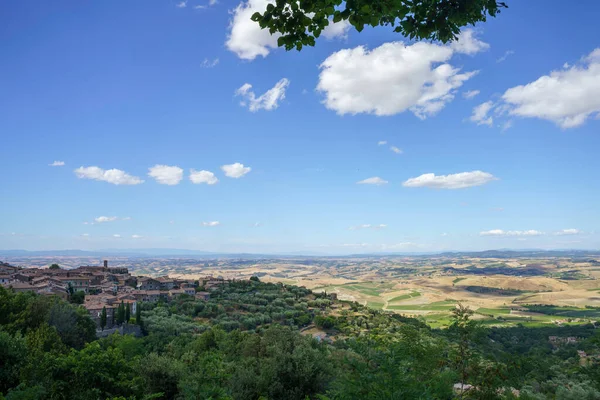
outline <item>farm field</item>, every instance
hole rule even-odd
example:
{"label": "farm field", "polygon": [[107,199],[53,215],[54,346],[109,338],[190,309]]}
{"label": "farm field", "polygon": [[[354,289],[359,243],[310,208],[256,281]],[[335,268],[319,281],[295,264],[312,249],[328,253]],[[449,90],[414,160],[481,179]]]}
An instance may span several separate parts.
{"label": "farm field", "polygon": [[[208,276],[221,277],[228,279],[245,279],[256,276],[263,281],[306,287],[316,292],[335,293],[340,300],[356,302],[374,309],[420,318],[434,327],[447,327],[451,312],[458,301],[475,310],[475,317],[490,325],[506,326],[520,324],[531,326],[577,324],[600,320],[600,253],[528,252],[496,252],[460,254],[456,253],[422,256],[387,256],[226,258],[111,258],[111,265],[128,267],[134,274],[155,276],[166,275],[198,279]],[[64,265],[93,265],[101,260],[66,257],[59,262]],[[47,263],[42,257],[8,261],[32,266]]]}

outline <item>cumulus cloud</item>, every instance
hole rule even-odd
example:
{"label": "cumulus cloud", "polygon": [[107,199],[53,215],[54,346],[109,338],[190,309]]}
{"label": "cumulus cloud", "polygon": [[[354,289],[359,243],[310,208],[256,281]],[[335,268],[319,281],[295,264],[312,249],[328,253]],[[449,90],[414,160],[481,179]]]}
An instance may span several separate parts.
{"label": "cumulus cloud", "polygon": [[218,221],[211,221],[207,222],[202,222],[202,225],[205,227],[215,227],[220,225],[220,222]]}
{"label": "cumulus cloud", "polygon": [[570,228],[572,229],[564,229],[557,232],[555,232],[555,235],[563,236],[564,235],[577,235],[583,233],[578,229]]}
{"label": "cumulus cloud", "polygon": [[219,58],[216,58],[212,60],[205,58],[201,65],[204,68],[212,68],[219,64]]}
{"label": "cumulus cloud", "polygon": [[55,161],[52,163],[47,165],[54,167],[59,166],[64,166],[65,164],[65,162],[63,161]]}
{"label": "cumulus cloud", "polygon": [[179,8],[183,8],[187,7],[187,0],[183,0],[176,4],[176,7]]}
{"label": "cumulus cloud", "polygon": [[378,145],[380,146],[382,145],[386,145],[387,143],[387,141],[378,141]]}
{"label": "cumulus cloud", "polygon": [[189,178],[192,183],[197,184],[203,184],[213,185],[218,183],[218,179],[213,172],[205,170],[201,170],[197,171],[198,170],[191,169]]}
{"label": "cumulus cloud", "polygon": [[494,104],[491,100],[481,104],[473,108],[473,111],[470,120],[478,125],[484,125],[493,126],[493,117],[488,115],[490,111],[493,108]]}
{"label": "cumulus cloud", "polygon": [[478,171],[465,172],[453,174],[436,176],[434,173],[427,173],[414,178],[411,178],[402,183],[404,187],[425,187],[437,189],[461,189],[476,186],[478,186],[497,180],[492,174],[477,170]]}
{"label": "cumulus cloud", "polygon": [[115,216],[101,216],[94,219],[95,223],[99,223],[112,222],[117,220],[119,218]]}
{"label": "cumulus cloud", "polygon": [[161,165],[157,164],[149,169],[148,175],[156,180],[157,183],[167,185],[177,185],[183,178],[183,169],[177,166],[173,166]]}
{"label": "cumulus cloud", "polygon": [[259,56],[266,57],[269,53],[271,49],[277,48],[277,40],[280,35],[278,34],[271,35],[268,29],[261,29],[257,23],[251,20],[251,16],[256,12],[264,12],[270,1],[264,0],[250,0],[248,1],[243,1],[237,6],[233,12],[233,16],[229,26],[229,34],[226,43],[227,49],[235,53],[239,58],[247,60],[252,60]]}
{"label": "cumulus cloud", "polygon": [[105,170],[96,166],[84,167],[83,166],[73,171],[79,179],[89,179],[107,182],[116,185],[137,185],[143,183],[144,181],[138,177],[132,176],[121,170],[117,169],[113,169]]}
{"label": "cumulus cloud", "polygon": [[450,46],[455,52],[469,55],[473,55],[479,52],[484,51],[489,49],[490,45],[476,38],[475,35],[476,32],[472,29],[465,29],[459,34],[458,39],[452,42]]}
{"label": "cumulus cloud", "polygon": [[131,237],[134,239],[139,239],[143,237],[143,236],[135,234],[134,233]]}
{"label": "cumulus cloud", "polygon": [[[479,115],[473,114],[471,121],[479,124],[484,123],[491,125],[491,117],[486,116],[492,107],[498,116],[514,116],[526,118],[536,118],[549,121],[564,129],[574,128],[583,125],[589,118],[600,117],[600,48],[597,48],[575,65],[565,64],[562,69],[553,71],[549,74],[545,75],[530,83],[509,88],[496,103],[487,102]],[[511,126],[511,122],[509,121],[503,125],[503,131]]]}
{"label": "cumulus cloud", "polygon": [[347,38],[348,31],[351,27],[351,25],[347,20],[343,20],[337,23],[333,23],[330,19],[328,26],[321,32],[321,36],[325,37],[326,39],[330,40],[338,38],[342,39]]}
{"label": "cumulus cloud", "polygon": [[468,90],[470,91],[463,92],[463,97],[467,99],[471,99],[479,94],[481,92],[478,90]]}
{"label": "cumulus cloud", "polygon": [[401,149],[395,146],[391,146],[390,149],[393,152],[397,154],[401,154],[404,152]]}
{"label": "cumulus cloud", "polygon": [[251,91],[252,85],[248,83],[246,83],[236,90],[235,95],[243,98],[240,104],[245,107],[246,105],[251,112],[262,110],[270,111],[275,109],[279,106],[279,102],[285,98],[285,92],[290,82],[287,78],[283,78],[275,84],[275,86],[257,98],[253,91]]}
{"label": "cumulus cloud", "polygon": [[580,126],[591,116],[600,116],[600,49],[599,47],[582,60],[581,65],[575,65],[563,70],[554,71],[526,85],[517,86],[509,89],[502,95],[502,100],[510,106],[509,114],[517,116],[538,118],[551,121],[564,129]]}
{"label": "cumulus cloud", "polygon": [[251,167],[245,167],[243,164],[239,163],[235,163],[233,164],[225,165],[221,166],[222,171],[224,172],[227,177],[234,178],[240,178],[244,176],[251,171]]}
{"label": "cumulus cloud", "polygon": [[357,184],[361,184],[378,185],[383,185],[388,183],[389,182],[379,177],[372,177],[357,182]]}
{"label": "cumulus cloud", "polygon": [[539,236],[544,235],[544,233],[536,230],[516,231],[506,231],[499,229],[493,229],[495,230],[484,231],[480,232],[480,236],[485,236],[508,237],[531,236]]}
{"label": "cumulus cloud", "polygon": [[387,227],[387,225],[385,224],[371,225],[373,224],[361,224],[363,225],[353,226],[347,229],[352,230],[371,229],[378,230],[383,229]]}
{"label": "cumulus cloud", "polygon": [[460,52],[471,54],[484,48],[480,41],[474,39],[473,33],[467,33],[460,41],[448,46],[424,42],[407,45],[402,42],[386,43],[370,51],[363,46],[350,49],[344,49],[330,55],[320,66],[320,72],[317,90],[324,94],[324,103],[327,108],[336,111],[339,115],[365,113],[381,116],[393,115],[409,110],[419,118],[424,119],[437,113],[454,98],[456,91],[477,72],[462,72],[448,63],[453,54]]}
{"label": "cumulus cloud", "polygon": [[86,233],[82,233],[84,234],[81,234],[81,236],[86,238],[91,236],[89,235],[91,234]]}
{"label": "cumulus cloud", "polygon": [[119,234],[113,234],[113,237],[116,238],[121,238],[121,235]]}

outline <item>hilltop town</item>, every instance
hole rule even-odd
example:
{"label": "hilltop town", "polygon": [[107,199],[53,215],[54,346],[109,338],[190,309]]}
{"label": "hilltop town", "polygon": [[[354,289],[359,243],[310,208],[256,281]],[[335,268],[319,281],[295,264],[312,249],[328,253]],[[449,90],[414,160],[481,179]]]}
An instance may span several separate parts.
{"label": "hilltop town", "polygon": [[180,296],[185,295],[206,301],[210,296],[209,292],[202,291],[201,288],[208,290],[224,283],[225,279],[208,276],[198,279],[190,279],[172,278],[168,276],[152,277],[132,275],[126,267],[109,267],[108,260],[104,260],[101,266],[84,265],[71,269],[62,269],[56,263],[47,268],[23,268],[0,262],[0,285],[18,292],[32,292],[42,295],[52,295],[83,305],[99,328],[101,327],[101,316],[104,308],[106,312],[106,328],[112,328],[116,323],[116,316],[120,305],[126,307],[132,315],[136,315],[138,302],[156,303],[160,301],[167,302]]}

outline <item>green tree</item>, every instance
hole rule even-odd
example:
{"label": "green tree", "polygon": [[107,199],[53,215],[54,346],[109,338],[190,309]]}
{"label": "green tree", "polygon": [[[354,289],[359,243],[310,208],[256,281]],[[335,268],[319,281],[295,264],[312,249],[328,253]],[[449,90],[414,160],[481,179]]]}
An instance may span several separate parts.
{"label": "green tree", "polygon": [[129,323],[129,322],[131,318],[131,310],[130,303],[127,303],[125,310],[125,322]]}
{"label": "green tree", "polygon": [[141,303],[137,303],[139,304],[136,304],[136,314],[135,318],[136,322],[137,325],[141,326],[143,325],[141,313]]}
{"label": "green tree", "polygon": [[394,31],[412,39],[437,40],[444,42],[455,40],[463,27],[486,21],[488,16],[495,17],[503,8],[507,8],[506,3],[493,0],[396,0],[391,1],[377,0],[278,0],[267,5],[265,12],[257,12],[252,15],[252,20],[258,23],[262,29],[268,29],[271,34],[279,33],[278,46],[284,46],[288,50],[295,48],[299,50],[304,46],[315,46],[315,40],[329,24],[347,20],[359,33],[366,26],[392,26]]}
{"label": "green tree", "polygon": [[61,269],[59,265],[55,263],[54,263],[50,265],[49,268],[49,269],[56,270]]}
{"label": "green tree", "polygon": [[452,310],[452,322],[449,328],[449,333],[456,345],[456,350],[454,359],[457,370],[460,376],[460,380],[464,384],[468,383],[469,378],[470,367],[476,364],[473,348],[478,335],[481,333],[481,324],[477,321],[470,319],[474,313],[468,306],[464,306],[462,303],[458,302],[454,310]]}
{"label": "green tree", "polygon": [[85,299],[85,292],[80,290],[77,290],[72,293],[69,298],[70,302],[74,304],[83,304]]}
{"label": "green tree", "polygon": [[19,374],[20,368],[26,357],[26,349],[25,342],[21,336],[13,337],[8,333],[0,331],[0,393],[6,393],[7,390],[15,386],[19,383]]}
{"label": "green tree", "polygon": [[121,325],[124,322],[125,318],[125,314],[124,303],[122,302],[120,303],[117,309],[117,314],[116,321],[117,325]]}
{"label": "green tree", "polygon": [[103,330],[107,323],[107,311],[105,306],[104,306],[101,313],[100,320],[100,325],[102,330]]}

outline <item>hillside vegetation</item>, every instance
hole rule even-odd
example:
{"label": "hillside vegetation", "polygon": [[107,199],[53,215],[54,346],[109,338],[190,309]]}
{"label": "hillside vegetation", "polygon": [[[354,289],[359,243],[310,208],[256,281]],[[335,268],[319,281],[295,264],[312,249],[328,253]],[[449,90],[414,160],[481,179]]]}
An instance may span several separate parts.
{"label": "hillside vegetation", "polygon": [[83,310],[56,298],[23,293],[17,294],[0,289],[0,398],[16,399],[319,399],[449,399],[460,397],[452,388],[458,381],[471,385],[461,398],[496,399],[518,397],[524,399],[600,399],[600,366],[596,362],[600,339],[592,325],[535,328],[515,327],[486,329],[472,317],[472,311],[463,307],[454,308],[449,329],[435,330],[419,320],[368,308],[359,304],[334,300],[327,293],[314,293],[305,288],[255,281],[234,281],[214,291],[209,302],[184,296],[168,304],[142,304],[143,337],[113,335],[102,339],[95,339],[94,325]]}

